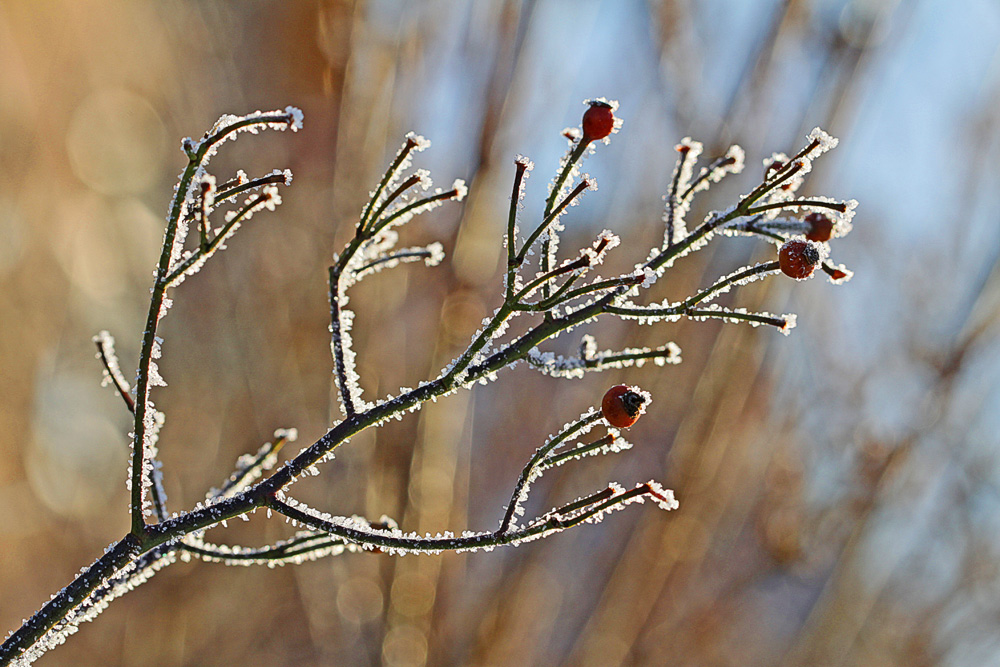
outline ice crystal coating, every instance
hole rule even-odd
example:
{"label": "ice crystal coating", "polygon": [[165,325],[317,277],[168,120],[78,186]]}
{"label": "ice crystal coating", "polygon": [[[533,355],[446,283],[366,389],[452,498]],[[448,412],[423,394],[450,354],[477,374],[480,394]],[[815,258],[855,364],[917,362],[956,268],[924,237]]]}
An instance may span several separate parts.
{"label": "ice crystal coating", "polygon": [[285,107],[285,111],[291,119],[289,127],[293,132],[300,130],[303,126],[304,114],[300,109],[292,106]]}
{"label": "ice crystal coating", "polygon": [[642,281],[640,284],[642,288],[648,288],[652,286],[656,281],[658,276],[653,270],[648,267],[644,267],[640,270],[642,271]]}
{"label": "ice crystal coating", "polygon": [[817,127],[810,131],[806,138],[811,142],[818,142],[818,147],[814,156],[818,156],[836,147],[839,143],[839,139],[832,136],[820,128]]}
{"label": "ice crystal coating", "polygon": [[407,133],[405,137],[407,141],[412,143],[416,151],[421,151],[425,150],[431,146],[431,142],[422,136],[411,131]]}
{"label": "ice crystal coating", "polygon": [[120,363],[115,350],[115,339],[108,331],[102,330],[91,339],[100,347],[96,358],[104,360],[104,365],[102,381],[102,386],[113,384],[117,385],[121,390],[127,393],[130,391],[130,386],[121,370]]}
{"label": "ice crystal coating", "polygon": [[205,173],[200,177],[200,185],[202,196],[203,206],[207,208],[211,207],[214,203],[214,194],[216,191],[216,179],[214,175]]}

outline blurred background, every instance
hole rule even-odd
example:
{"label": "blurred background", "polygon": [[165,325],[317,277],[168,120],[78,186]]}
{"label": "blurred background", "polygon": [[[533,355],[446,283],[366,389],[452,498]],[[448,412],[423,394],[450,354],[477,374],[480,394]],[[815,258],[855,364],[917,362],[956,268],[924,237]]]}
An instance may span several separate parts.
{"label": "blurred background", "polygon": [[[394,516],[407,531],[494,529],[523,463],[551,432],[596,402],[611,383],[641,384],[655,395],[650,411],[631,431],[632,452],[563,466],[537,484],[529,510],[539,511],[617,482],[663,480],[682,504],[674,513],[635,506],[604,521],[513,550],[435,557],[352,554],[276,571],[178,563],[120,601],[39,665],[1000,665],[1000,452],[998,163],[993,159],[1000,134],[1000,6],[992,0],[666,0],[598,0],[133,2],[1,0],[0,28],[0,633],[8,633],[128,529],[126,477],[128,414],[110,389],[102,389],[91,336],[105,327],[116,336],[124,368],[134,368],[168,198],[184,162],[179,140],[199,136],[221,115],[297,105],[306,113],[303,132],[242,137],[212,162],[219,177],[290,167],[296,176],[276,214],[258,215],[205,270],[182,285],[162,326],[166,387],[153,396],[168,417],[160,443],[170,510],[189,508],[278,427],[297,427],[306,445],[321,435],[338,413],[331,390],[326,269],[338,244],[349,238],[365,197],[409,129],[435,142],[418,160],[444,186],[465,177],[472,195],[410,224],[403,245],[441,239],[450,259],[435,270],[413,265],[371,278],[352,292],[360,370],[368,399],[416,384],[455,356],[499,300],[499,261],[515,153],[535,160],[522,225],[537,217],[546,185],[588,97],[617,98],[625,128],[584,165],[601,186],[570,214],[563,248],[579,247],[604,227],[623,235],[613,266],[630,269],[662,235],[660,213],[678,139],[690,134],[717,156],[733,141],[746,148],[748,168],[697,199],[691,219],[730,205],[761,178],[761,160],[774,151],[794,151],[817,124],[841,138],[841,146],[816,164],[805,191],[861,201],[853,235],[834,244],[834,258],[857,272],[847,286],[773,279],[728,296],[725,303],[800,315],[793,335],[711,322],[638,327],[608,321],[593,328],[601,348],[678,342],[683,365],[634,369],[567,382],[521,368],[353,441],[319,476],[299,484],[295,495],[331,513]],[[722,239],[679,264],[657,287],[658,298],[682,296],[745,263],[772,256],[773,247],[747,239]],[[260,519],[208,535],[212,541],[259,544],[289,535],[287,525]],[[577,331],[551,349],[576,345]]]}

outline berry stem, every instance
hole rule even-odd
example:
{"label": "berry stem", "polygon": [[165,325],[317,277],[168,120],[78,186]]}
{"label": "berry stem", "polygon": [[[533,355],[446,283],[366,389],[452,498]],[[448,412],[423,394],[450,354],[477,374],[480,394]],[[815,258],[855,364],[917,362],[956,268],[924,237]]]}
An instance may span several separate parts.
{"label": "berry stem", "polygon": [[518,265],[516,258],[516,231],[517,211],[521,198],[523,179],[527,167],[527,163],[520,161],[515,163],[516,167],[508,217],[507,234],[507,248],[508,288],[513,289],[510,272]]}
{"label": "berry stem", "polygon": [[831,202],[819,200],[801,199],[796,200],[773,202],[746,209],[746,214],[751,215],[760,213],[769,210],[787,208],[807,207],[814,208],[823,208],[837,211],[843,213],[848,209],[845,204],[838,202]]}
{"label": "berry stem", "polygon": [[[543,220],[527,239],[515,259],[516,266],[523,264],[529,250],[538,238],[562,213],[571,202],[590,186],[590,182],[584,181],[577,185],[552,211],[547,210]],[[542,250],[544,258],[547,254],[547,241],[544,241]],[[545,267],[544,271],[549,270]]]}
{"label": "berry stem", "polygon": [[410,154],[417,145],[417,141],[409,135],[404,144],[398,152],[393,161],[384,173],[382,178],[363,210],[357,229],[357,233],[359,236],[363,233],[371,215],[372,211],[388,184],[396,175]]}
{"label": "berry stem", "polygon": [[524,501],[527,495],[527,486],[530,482],[533,471],[542,463],[549,453],[570,437],[585,427],[598,421],[602,418],[600,413],[595,410],[591,410],[576,421],[569,424],[561,431],[552,437],[543,446],[539,448],[523,468],[516,483],[512,496],[500,526],[496,534],[501,535],[507,533],[517,509]]}
{"label": "berry stem", "polygon": [[613,435],[609,434],[593,442],[575,447],[571,449],[548,456],[540,465],[545,469],[555,467],[566,461],[583,456],[592,451],[598,450],[614,442],[616,438]]}
{"label": "berry stem", "polygon": [[[567,180],[586,153],[591,141],[584,137],[579,140],[568,156],[554,183],[547,199],[543,215],[544,219],[538,230],[548,226],[559,215],[555,210],[555,203]],[[555,230],[551,230],[548,238],[543,240],[541,248],[540,267],[542,272],[547,272],[551,267],[550,247],[552,238],[558,234]],[[576,190],[564,199],[558,210],[561,211],[581,189],[578,185]],[[548,297],[548,289],[543,286],[543,296]],[[537,237],[537,233],[532,236]]]}

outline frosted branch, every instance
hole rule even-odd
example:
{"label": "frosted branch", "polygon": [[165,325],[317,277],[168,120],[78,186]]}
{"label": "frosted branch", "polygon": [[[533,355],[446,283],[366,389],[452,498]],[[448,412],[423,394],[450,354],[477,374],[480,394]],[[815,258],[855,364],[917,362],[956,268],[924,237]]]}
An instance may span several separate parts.
{"label": "frosted branch", "polygon": [[659,366],[670,364],[678,364],[682,361],[680,348],[673,342],[654,348],[628,348],[618,351],[606,350],[598,353],[592,346],[593,338],[585,335],[580,355],[576,357],[566,357],[547,352],[543,353],[534,348],[526,359],[530,365],[541,372],[554,377],[569,378],[578,378],[589,372],[598,372],[610,369],[622,369],[630,367],[642,367],[648,360]]}
{"label": "frosted branch", "polygon": [[114,346],[115,342],[113,337],[106,331],[101,331],[93,338],[98,350],[97,356],[104,368],[104,378],[101,385],[112,385],[124,402],[130,413],[135,414],[135,404],[130,392],[130,387],[121,370],[119,360],[116,354]]}
{"label": "frosted branch", "polygon": [[206,500],[212,501],[218,499],[231,497],[248,488],[268,470],[272,469],[276,462],[278,454],[286,443],[297,441],[298,433],[296,429],[280,429],[274,432],[274,439],[263,444],[259,450],[253,455],[245,454],[238,459],[234,470],[220,489],[213,489],[206,496]]}
{"label": "frosted branch", "polygon": [[295,524],[308,526],[314,530],[325,532],[368,550],[378,550],[393,555],[416,554],[439,554],[446,551],[465,552],[485,550],[490,551],[499,546],[514,545],[545,537],[583,523],[597,523],[608,513],[621,509],[630,504],[650,499],[662,509],[671,510],[678,506],[671,492],[652,480],[627,491],[614,483],[604,491],[552,510],[517,530],[490,532],[465,531],[460,536],[450,533],[428,534],[406,533],[394,527],[376,529],[349,518],[330,516],[290,499],[284,501],[273,498],[268,505]]}
{"label": "frosted branch", "polygon": [[547,442],[539,448],[523,468],[517,481],[509,504],[497,532],[501,535],[511,529],[514,516],[523,514],[522,504],[527,500],[531,484],[540,477],[544,469],[541,465],[548,455],[561,444],[571,437],[580,436],[590,431],[601,419],[601,414],[592,408],[586,412],[578,419],[563,426],[561,430],[549,438]]}
{"label": "frosted branch", "polygon": [[[464,351],[435,378],[371,402],[364,401],[352,344],[348,289],[365,276],[408,262],[439,263],[444,256],[441,243],[399,249],[397,228],[417,215],[467,195],[464,181],[421,195],[414,188],[431,189],[427,172],[407,173],[413,155],[430,143],[410,133],[363,208],[356,231],[329,268],[331,345],[335,382],[345,413],[324,435],[278,466],[278,454],[284,443],[295,439],[295,430],[279,431],[255,453],[241,457],[225,483],[192,509],[167,517],[156,443],[165,417],[150,400],[151,387],[167,385],[157,367],[163,344],[156,331],[172,303],[166,292],[199,269],[255,211],[275,208],[281,201],[277,186],[290,184],[291,173],[282,170],[251,180],[241,171],[220,186],[205,168],[219,146],[240,133],[301,128],[302,115],[297,109],[223,117],[199,141],[185,140],[183,147],[189,159],[172,198],[141,344],[134,391],[121,371],[110,335],[103,331],[95,338],[107,385],[111,383],[134,415],[129,474],[131,530],[0,645],[0,661],[29,662],[63,640],[117,598],[177,559],[195,558],[232,565],[299,563],[360,548],[397,554],[484,550],[538,539],[584,523],[592,523],[630,504],[650,500],[666,511],[677,506],[672,493],[651,480],[627,490],[615,483],[530,519],[523,518],[530,489],[546,470],[581,458],[624,451],[632,447],[610,423],[624,427],[634,422],[614,417],[613,402],[601,405],[609,414],[591,408],[547,439],[522,468],[497,531],[431,534],[404,533],[392,521],[371,522],[361,517],[330,516],[285,496],[288,486],[305,474],[319,474],[318,467],[355,436],[465,387],[496,380],[498,373],[523,361],[543,372],[560,377],[578,377],[589,371],[680,362],[677,345],[599,351],[592,337],[585,335],[578,356],[563,357],[538,350],[545,343],[605,315],[648,323],[687,318],[773,326],[786,333],[795,325],[795,317],[706,304],[734,287],[778,272],[775,260],[737,269],[681,302],[636,306],[634,300],[680,258],[703,247],[719,233],[752,234],[772,243],[810,233],[812,221],[778,216],[780,210],[820,208],[830,212],[823,234],[819,264],[833,282],[846,282],[851,272],[826,261],[827,241],[850,232],[856,202],[821,197],[796,198],[814,159],[837,143],[818,128],[809,134],[807,146],[791,158],[775,153],[767,162],[763,181],[730,207],[710,213],[690,232],[684,218],[694,196],[730,173],[739,173],[745,159],[738,146],[692,175],[702,145],[686,138],[678,148],[681,154],[670,181],[664,217],[665,236],[631,272],[610,278],[582,279],[620,240],[607,230],[571,260],[557,261],[561,217],[594,182],[578,173],[580,162],[619,127],[615,103],[592,103],[582,127],[565,132],[571,146],[552,179],[541,217],[518,250],[518,212],[531,162],[518,156],[505,233],[507,264],[500,306],[484,320]],[[279,513],[304,529],[278,542],[258,547],[206,543],[204,532],[260,510]],[[245,197],[215,230],[209,218],[221,206]],[[538,272],[521,275],[534,248],[541,250]],[[584,436],[600,423],[609,424],[607,434],[584,441]],[[184,245],[190,224],[198,225],[197,242]],[[158,521],[146,523],[150,496]],[[525,313],[544,315],[523,326]]]}

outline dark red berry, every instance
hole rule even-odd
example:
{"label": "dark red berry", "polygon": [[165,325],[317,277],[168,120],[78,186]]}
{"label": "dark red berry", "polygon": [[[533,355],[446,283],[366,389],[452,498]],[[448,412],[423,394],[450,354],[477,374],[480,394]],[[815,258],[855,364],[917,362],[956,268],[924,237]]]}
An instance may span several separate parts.
{"label": "dark red berry", "polygon": [[820,261],[820,254],[817,248],[810,242],[797,239],[793,239],[784,243],[779,250],[779,263],[780,269],[785,275],[798,280],[805,279],[812,275],[815,268]]}
{"label": "dark red berry", "polygon": [[646,399],[640,394],[625,385],[618,385],[609,389],[604,396],[602,402],[602,414],[605,420],[612,426],[618,428],[628,428],[636,422],[640,415],[642,406]]}
{"label": "dark red berry", "polygon": [[834,224],[832,220],[827,216],[821,213],[814,212],[807,215],[804,220],[809,226],[809,230],[806,234],[807,239],[818,242],[825,242],[830,240],[833,234]]}
{"label": "dark red berry", "polygon": [[591,101],[589,107],[585,112],[582,119],[583,141],[590,141],[601,140],[610,135],[614,128],[614,118],[612,106],[605,101]]}

